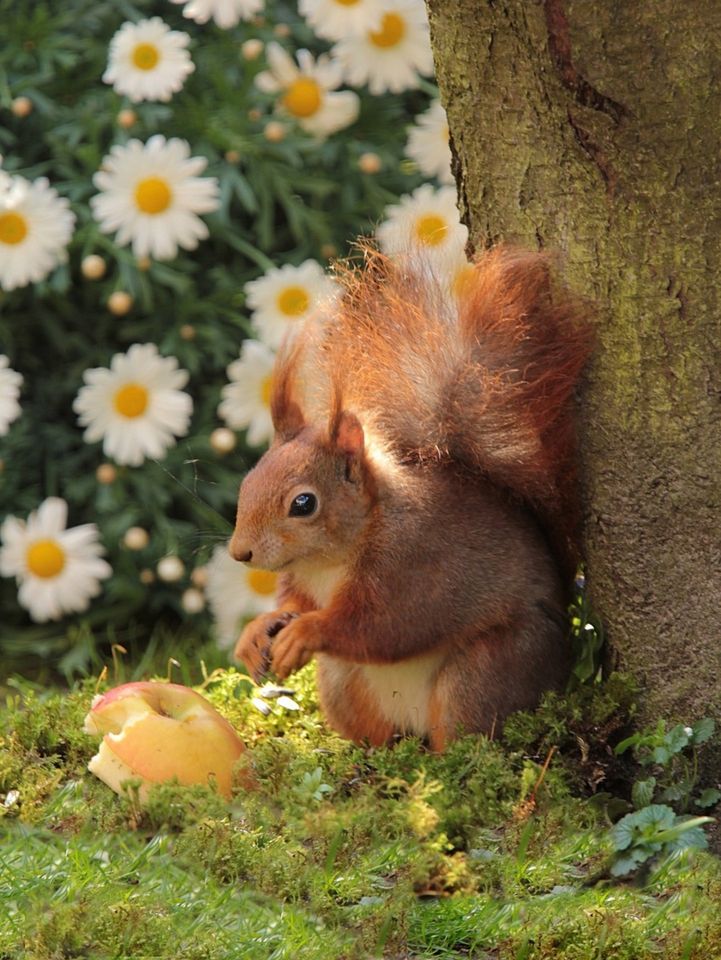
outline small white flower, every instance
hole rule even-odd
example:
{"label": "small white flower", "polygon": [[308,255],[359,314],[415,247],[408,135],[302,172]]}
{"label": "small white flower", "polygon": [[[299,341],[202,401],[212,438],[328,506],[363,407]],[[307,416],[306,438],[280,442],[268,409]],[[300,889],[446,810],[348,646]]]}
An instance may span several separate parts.
{"label": "small white flower", "polygon": [[330,40],[339,40],[349,36],[357,36],[379,28],[382,15],[382,0],[299,0],[299,12],[308,22],[318,36]]}
{"label": "small white flower", "polygon": [[247,442],[255,447],[270,442],[274,433],[270,410],[270,401],[274,355],[269,347],[257,341],[247,339],[242,345],[240,357],[228,366],[227,373],[231,382],[223,388],[221,402],[218,408],[218,414],[232,429],[247,429]]}
{"label": "small white flower", "polygon": [[108,66],[102,78],[105,83],[111,84],[117,93],[128,96],[131,101],[169,101],[172,95],[181,89],[187,76],[195,69],[187,48],[190,38],[188,34],[173,30],[157,16],[136,23],[125,22],[110,41]]}
{"label": "small white flower", "polygon": [[367,31],[359,36],[349,36],[339,41],[331,51],[342,65],[344,78],[355,87],[367,84],[371,94],[381,94],[387,91],[397,93],[417,87],[419,83],[419,74],[432,75],[434,67],[424,3],[420,0],[383,0],[381,21],[377,29]]}
{"label": "small white flower", "polygon": [[91,199],[93,213],[104,233],[117,231],[116,242],[121,245],[131,243],[136,257],[152,256],[160,260],[171,259],[177,255],[178,246],[190,250],[197,247],[199,240],[208,237],[208,227],[196,214],[213,212],[219,207],[217,178],[203,178],[196,176],[205,169],[207,162],[204,157],[190,157],[190,145],[184,140],[154,135],[144,144],[133,138],[125,146],[115,145],[104,159],[101,170],[94,175],[93,183],[102,192]]}
{"label": "small white flower", "polygon": [[260,72],[255,79],[256,84],[264,93],[281,94],[276,103],[278,110],[293,117],[302,129],[319,138],[324,138],[354,122],[358,115],[360,100],[353,91],[334,92],[341,83],[342,72],[339,64],[323,53],[316,61],[309,51],[302,49],[297,51],[298,65],[278,43],[272,42],[267,47],[268,71]]}
{"label": "small white flower", "polygon": [[8,432],[10,424],[20,415],[21,409],[18,399],[23,380],[23,376],[9,367],[9,360],[7,356],[0,354],[0,437]]}
{"label": "small white flower", "polygon": [[44,176],[31,182],[20,176],[10,176],[0,170],[0,288],[10,290],[44,279],[53,268],[67,259],[66,249],[73,232],[76,217],[70,210],[68,200],[59,196]]}
{"label": "small white flower", "polygon": [[218,26],[225,29],[235,26],[241,19],[249,20],[263,9],[264,0],[170,0],[176,4],[185,4],[182,12],[185,17],[193,20],[197,23],[204,24],[212,17]]}
{"label": "small white flower", "polygon": [[340,287],[315,260],[307,260],[298,267],[288,264],[270,270],[262,277],[245,284],[246,302],[252,313],[253,326],[261,342],[275,349],[279,347],[286,333],[316,313],[321,307],[329,304],[340,292]]}
{"label": "small white flower", "polygon": [[464,247],[468,236],[467,228],[461,223],[456,203],[456,190],[451,187],[434,188],[426,183],[409,195],[402,196],[399,203],[385,209],[387,219],[376,228],[376,235],[382,250],[390,256],[421,251],[428,263],[442,270],[455,270],[465,263]]}
{"label": "small white flower", "polygon": [[277,575],[272,572],[251,568],[234,560],[228,552],[227,546],[217,546],[207,567],[208,577],[206,596],[215,621],[221,647],[230,647],[236,642],[239,636],[243,620],[274,610],[276,606],[275,594],[277,585]]}
{"label": "small white flower", "polygon": [[175,442],[175,438],[187,434],[192,411],[192,398],[181,389],[188,381],[188,372],[179,368],[176,358],[160,356],[154,344],[133,344],[126,354],[114,354],[109,369],[97,367],[84,372],[85,385],[80,390],[72,407],[79,416],[79,424],[86,427],[84,441],[91,443],[102,439],[104,453],[118,463],[138,466],[147,457],[160,460]]}
{"label": "small white flower", "polygon": [[100,593],[100,581],[111,575],[112,571],[109,565],[102,557],[104,550],[98,539],[98,531],[95,524],[87,524],[67,529],[67,504],[63,499],[52,497],[45,500],[38,509],[30,514],[26,522],[12,516],[8,516],[0,528],[0,575],[14,576],[19,584],[18,601],[37,623],[60,619],[65,613],[85,611],[91,599]]}
{"label": "small white flower", "polygon": [[422,173],[429,177],[436,177],[442,184],[452,184],[454,180],[451,170],[451,154],[449,144],[449,133],[446,112],[439,100],[434,100],[428,110],[418,116],[414,125],[410,130],[405,152],[406,156],[415,161]]}

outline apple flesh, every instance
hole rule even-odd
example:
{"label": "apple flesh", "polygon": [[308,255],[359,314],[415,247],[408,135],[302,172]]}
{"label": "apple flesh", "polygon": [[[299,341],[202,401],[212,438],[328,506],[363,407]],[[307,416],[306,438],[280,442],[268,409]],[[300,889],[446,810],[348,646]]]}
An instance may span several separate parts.
{"label": "apple flesh", "polygon": [[[119,794],[127,779],[140,779],[140,799],[144,800],[151,785],[176,779],[181,785],[212,784],[226,799],[231,796],[234,767],[246,749],[232,726],[204,697],[185,686],[160,682],[136,682],[122,685],[95,697],[84,722],[85,733],[104,735],[97,754],[89,762],[88,769]],[[247,776],[245,786],[251,786]]]}

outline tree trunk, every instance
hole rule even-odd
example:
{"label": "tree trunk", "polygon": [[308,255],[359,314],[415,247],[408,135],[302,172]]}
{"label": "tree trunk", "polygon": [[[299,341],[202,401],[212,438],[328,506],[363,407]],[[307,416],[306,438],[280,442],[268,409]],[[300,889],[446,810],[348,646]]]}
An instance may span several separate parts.
{"label": "tree trunk", "polygon": [[721,339],[719,325],[721,270],[721,6],[716,0],[679,3],[675,0],[540,0],[428,0],[441,98],[448,112],[462,213],[477,248],[505,238],[561,252],[563,272],[572,286],[597,304],[598,345],[583,395],[582,426],[586,556],[592,604],[623,667],[636,674],[644,685],[643,719],[721,717]]}

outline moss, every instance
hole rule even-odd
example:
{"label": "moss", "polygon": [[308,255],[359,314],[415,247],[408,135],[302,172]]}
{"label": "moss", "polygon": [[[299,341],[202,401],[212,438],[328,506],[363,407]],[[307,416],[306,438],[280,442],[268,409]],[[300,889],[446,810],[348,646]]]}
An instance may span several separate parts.
{"label": "moss", "polygon": [[2,809],[0,871],[12,877],[12,884],[0,884],[0,957],[48,960],[66,956],[156,958],[342,958],[481,955],[484,950],[499,958],[647,958],[662,949],[669,960],[713,957],[720,924],[705,907],[706,897],[721,895],[721,869],[713,857],[686,855],[667,865],[647,889],[597,883],[609,858],[605,807],[582,796],[591,789],[578,768],[581,735],[589,758],[602,755],[627,726],[634,686],[618,675],[590,695],[583,691],[546,698],[538,711],[509,719],[504,742],[465,737],[437,756],[410,738],[386,748],[367,749],[344,742],[326,729],[318,712],[312,670],[303,671],[295,684],[300,713],[285,712],[276,705],[268,718],[253,710],[247,678],[230,669],[212,675],[203,690],[242,733],[252,757],[257,789],[237,789],[230,804],[206,788],[155,787],[141,809],[131,791],[119,798],[84,770],[96,744],[79,731],[95,687],[86,683],[70,693],[42,696],[28,687],[8,705],[2,720],[4,789],[18,789],[23,799]]}

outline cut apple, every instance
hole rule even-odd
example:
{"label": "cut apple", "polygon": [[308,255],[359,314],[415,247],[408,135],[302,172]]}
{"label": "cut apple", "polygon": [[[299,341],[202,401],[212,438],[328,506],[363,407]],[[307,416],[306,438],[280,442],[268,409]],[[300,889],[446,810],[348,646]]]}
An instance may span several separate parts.
{"label": "cut apple", "polygon": [[[186,686],[160,682],[136,682],[122,685],[95,697],[83,724],[86,733],[104,735],[97,754],[89,762],[88,769],[119,794],[126,779],[141,780],[140,799],[144,799],[150,786],[175,779],[183,785],[204,784],[214,785],[223,796],[230,799],[234,769],[245,748],[232,726],[204,697]],[[244,785],[250,786],[250,779],[246,775]]]}

